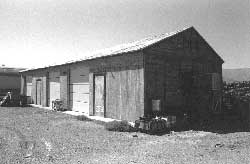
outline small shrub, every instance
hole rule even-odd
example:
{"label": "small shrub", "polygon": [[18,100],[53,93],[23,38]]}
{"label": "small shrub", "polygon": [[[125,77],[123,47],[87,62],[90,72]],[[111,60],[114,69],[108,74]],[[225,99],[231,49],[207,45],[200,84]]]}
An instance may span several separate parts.
{"label": "small shrub", "polygon": [[128,122],[129,121],[111,121],[113,122],[109,122],[105,124],[105,129],[109,130],[110,131],[126,132],[134,132],[135,130],[135,128],[131,126]]}
{"label": "small shrub", "polygon": [[87,117],[83,115],[78,115],[77,117],[76,115],[76,119],[82,121],[93,121]]}

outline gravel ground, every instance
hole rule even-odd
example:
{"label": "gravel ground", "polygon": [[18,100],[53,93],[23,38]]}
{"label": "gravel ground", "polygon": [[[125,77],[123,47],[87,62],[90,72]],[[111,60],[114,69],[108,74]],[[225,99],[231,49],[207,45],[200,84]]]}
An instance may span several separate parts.
{"label": "gravel ground", "polygon": [[58,164],[103,164],[131,164],[138,163],[142,164],[146,163],[150,164],[193,163],[226,163],[250,163],[250,132],[242,132],[222,134],[200,131],[192,131],[176,132],[159,136],[138,133],[114,132],[106,131],[102,125],[89,121],[78,121],[75,117],[58,112],[50,111],[42,109],[29,107],[23,108],[6,108],[0,107],[0,164],[15,163],[36,164],[38,163],[49,164],[53,163]]}

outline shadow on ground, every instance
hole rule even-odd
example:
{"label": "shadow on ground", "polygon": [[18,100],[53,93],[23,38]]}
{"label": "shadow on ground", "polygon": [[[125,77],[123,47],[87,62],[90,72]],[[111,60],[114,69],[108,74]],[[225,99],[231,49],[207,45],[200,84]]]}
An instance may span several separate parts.
{"label": "shadow on ground", "polygon": [[233,133],[238,132],[249,132],[250,130],[250,128],[247,121],[242,120],[240,119],[235,118],[231,119],[222,119],[218,120],[215,119],[211,122],[202,126],[194,127],[194,130],[201,130],[206,131],[213,132],[221,134]]}
{"label": "shadow on ground", "polygon": [[91,119],[86,116],[82,115],[77,115],[79,116],[75,116],[76,119],[80,121],[91,121],[97,124],[104,125],[105,123],[105,122],[98,120]]}
{"label": "shadow on ground", "polygon": [[[241,119],[242,118],[236,117],[228,118],[218,117],[214,117],[212,118],[207,120],[199,121],[201,120],[191,121],[185,121],[178,124],[174,128],[170,129],[167,129],[166,131],[155,133],[145,132],[143,133],[147,133],[151,135],[155,135],[160,136],[164,135],[169,134],[173,131],[178,132],[190,130],[199,131],[204,131],[216,133],[221,134],[233,133],[238,132],[248,132],[250,131],[250,127],[248,122]],[[76,116],[76,119],[82,121],[92,121],[98,124],[100,124],[104,125],[107,124],[101,121],[89,119],[88,117],[81,115],[80,116]]]}
{"label": "shadow on ground", "polygon": [[233,133],[240,132],[249,132],[250,130],[249,122],[237,116],[230,117],[226,117],[220,116],[219,117],[215,117],[205,120],[201,121],[199,120],[191,122],[193,123],[187,122],[182,126],[178,126],[174,129],[172,130],[176,131],[193,130],[200,131],[204,131],[216,133],[221,134]]}

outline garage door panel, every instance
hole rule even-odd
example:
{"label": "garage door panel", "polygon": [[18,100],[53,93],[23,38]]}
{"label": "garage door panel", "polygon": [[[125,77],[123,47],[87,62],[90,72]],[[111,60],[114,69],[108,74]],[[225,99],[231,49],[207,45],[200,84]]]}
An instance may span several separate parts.
{"label": "garage door panel", "polygon": [[32,88],[32,83],[27,83],[26,86],[26,96],[31,96]]}
{"label": "garage door panel", "polygon": [[71,79],[71,84],[78,83],[84,83],[84,82],[88,83],[89,81],[89,75],[88,68],[86,67],[80,66],[82,67],[77,67],[79,68],[72,69],[70,74],[72,78]]}
{"label": "garage door panel", "polygon": [[89,108],[89,103],[75,102],[73,103],[71,100],[70,104],[72,105],[72,109],[73,111],[77,111],[81,112],[88,113],[88,110],[85,110]]}
{"label": "garage door panel", "polygon": [[83,94],[75,93],[71,93],[71,97],[70,101],[74,101],[79,102],[79,101],[84,102],[86,101],[89,102],[89,94]]}
{"label": "garage door panel", "polygon": [[73,94],[72,93],[72,97],[74,95],[74,97],[78,97],[78,98],[70,100],[70,103],[72,107],[73,112],[74,111],[78,111],[86,113],[88,113],[89,105],[88,107],[89,103],[89,96],[85,94],[84,96],[83,94],[79,96],[80,95]]}
{"label": "garage door panel", "polygon": [[60,72],[50,72],[49,75],[49,81],[52,82],[60,82]]}
{"label": "garage door panel", "polygon": [[[86,84],[89,80],[88,74],[84,75],[85,74],[80,74],[76,77],[73,77],[75,78],[70,81],[74,84],[75,83],[77,83],[82,82],[82,83],[86,82]],[[71,76],[73,74],[74,75],[76,74],[71,72]]]}
{"label": "garage door panel", "polygon": [[70,85],[70,91],[73,93],[85,93],[83,94],[89,93],[89,85],[87,84],[88,85],[84,84],[77,85],[79,84],[72,84],[74,85]]}
{"label": "garage door panel", "polygon": [[71,69],[70,76],[70,105],[72,110],[81,112],[88,113],[89,109],[89,72],[87,67],[81,66],[79,66],[76,68]]}
{"label": "garage door panel", "polygon": [[57,99],[60,98],[60,83],[56,83],[52,84],[51,82],[50,87],[50,99],[55,98]]}
{"label": "garage door panel", "polygon": [[89,103],[88,99],[87,101],[83,100],[70,100],[70,102],[75,102],[73,103],[79,104],[77,105],[71,103],[73,106],[74,109],[76,106],[78,107],[82,105],[79,105],[80,104],[84,105],[85,104],[89,104]]}
{"label": "garage door panel", "polygon": [[50,99],[49,97],[50,106],[52,106],[52,101],[57,100],[55,99],[60,99],[60,83],[50,83]]}
{"label": "garage door panel", "polygon": [[49,100],[48,98],[49,102],[49,106],[51,107],[52,105],[52,101],[57,100],[55,99],[60,99],[60,72],[50,72],[49,75]]}

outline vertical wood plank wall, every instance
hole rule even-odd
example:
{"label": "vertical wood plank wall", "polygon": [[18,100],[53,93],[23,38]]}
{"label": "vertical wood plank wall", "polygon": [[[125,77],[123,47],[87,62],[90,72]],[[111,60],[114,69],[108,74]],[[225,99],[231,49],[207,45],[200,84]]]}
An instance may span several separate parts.
{"label": "vertical wood plank wall", "polygon": [[31,97],[32,101],[31,99],[32,103],[34,103],[35,105],[36,101],[36,77],[32,77],[32,86]]}
{"label": "vertical wood plank wall", "polygon": [[42,98],[41,102],[42,104],[40,105],[45,106],[47,106],[47,81],[48,83],[47,79],[46,72],[45,75],[41,78],[42,82],[42,94],[41,98]]}
{"label": "vertical wood plank wall", "polygon": [[60,100],[62,100],[63,104],[63,108],[66,109],[69,107],[68,102],[69,102],[68,98],[69,100],[68,93],[69,87],[68,82],[69,72],[66,70],[62,70],[60,73]]}
{"label": "vertical wood plank wall", "polygon": [[41,80],[41,105],[43,106],[47,106],[48,104],[47,100],[48,94],[48,72],[45,70],[38,70],[40,71],[31,72],[23,74],[21,75],[25,77],[26,82],[24,83],[26,92],[25,91],[24,95],[29,96],[31,97],[29,98],[28,99],[28,103],[32,103],[37,104],[36,99],[36,82],[37,80]]}
{"label": "vertical wood plank wall", "polygon": [[168,57],[157,54],[144,54],[146,55],[145,60],[145,78],[146,82],[145,93],[145,110],[149,115],[152,111],[152,100],[160,100],[161,102],[160,106],[161,110],[161,112],[165,113],[169,113],[175,108],[182,108],[184,101],[181,91],[181,86],[182,82],[180,76],[180,63],[169,58]]}
{"label": "vertical wood plank wall", "polygon": [[[37,72],[38,73],[32,75],[32,81],[31,98],[31,103],[33,103],[37,104],[36,99],[36,83],[37,85],[36,81],[38,80],[41,80],[41,87],[42,85],[41,92],[41,105],[43,106],[47,106],[47,85],[48,81],[47,72],[44,72],[41,71]],[[31,75],[26,75],[27,79],[30,79],[31,77]],[[27,83],[26,84],[27,86]]]}
{"label": "vertical wood plank wall", "polygon": [[[198,34],[191,31],[186,31],[185,33],[179,34],[169,39],[151,47],[143,51],[145,56],[145,112],[149,113],[152,112],[152,107],[151,103],[152,99],[161,99],[161,107],[163,112],[178,114],[185,110],[187,100],[184,94],[183,88],[187,83],[185,80],[184,76],[189,74],[191,81],[195,76],[206,75],[214,73],[218,73],[222,80],[222,75],[221,71],[222,67],[222,62],[218,58],[213,50],[209,46]],[[197,109],[202,108],[208,108],[206,110],[210,110],[209,107],[215,101],[208,98],[212,96],[208,91],[204,92],[199,88],[198,91],[203,102],[207,101],[206,104],[201,103],[196,106]],[[206,81],[212,84],[212,80]],[[196,101],[194,96],[192,101]]]}
{"label": "vertical wood plank wall", "polygon": [[128,54],[111,57],[108,58],[98,59],[94,61],[90,65],[90,79],[89,77],[90,83],[90,114],[93,114],[94,103],[93,100],[93,75],[100,73],[105,73],[106,77],[106,110],[105,117],[126,120],[133,121],[137,119],[144,114],[144,78],[143,61],[143,57],[142,53],[135,53],[131,54]]}
{"label": "vertical wood plank wall", "polygon": [[25,95],[27,89],[25,83],[26,85],[26,77],[22,75],[21,76],[21,88],[20,93],[21,95]]}
{"label": "vertical wood plank wall", "polygon": [[94,83],[94,78],[93,80],[94,74],[95,73],[91,72],[89,74],[89,115],[94,115],[94,110],[93,112],[94,104],[93,99],[94,99],[93,95],[94,87],[93,89]]}
{"label": "vertical wood plank wall", "polygon": [[[105,116],[111,118],[133,121],[146,114],[152,112],[152,99],[161,99],[161,108],[164,112],[168,112],[174,108],[182,110],[185,108],[186,100],[183,94],[183,88],[187,84],[185,80],[185,76],[190,74],[192,79],[214,73],[218,73],[218,78],[222,78],[222,62],[215,52],[198,33],[191,30],[186,31],[176,35],[145,49],[141,52],[137,52],[112,56],[108,56],[82,62],[53,67],[46,69],[31,71],[29,75],[33,76],[32,81],[32,89],[31,96],[34,101],[36,97],[36,80],[41,78],[43,85],[42,98],[48,100],[48,95],[49,83],[45,72],[68,70],[78,65],[83,65],[89,68],[89,114],[93,115],[94,104],[93,99],[94,98],[93,89],[94,75],[101,73],[106,74],[106,111]],[[193,102],[197,98],[202,98],[201,102],[206,102],[208,104],[201,103],[194,107],[198,109],[208,107],[210,102],[214,102],[221,97],[221,90],[216,91],[216,96],[212,97],[210,92],[197,89],[197,96],[192,98]],[[60,97],[64,103],[68,108],[70,92],[69,86],[70,82],[69,73],[65,74],[60,73]],[[206,83],[198,78],[198,83]],[[212,84],[212,80],[208,80],[207,82]],[[44,99],[43,105],[47,105]],[[221,88],[219,85],[215,88]]]}
{"label": "vertical wood plank wall", "polygon": [[106,115],[107,117],[116,118],[123,120],[135,120],[137,119],[144,114],[143,110],[143,101],[144,95],[142,94],[143,92],[143,71],[142,67],[137,69],[129,70],[122,70],[115,72],[107,72],[106,77]]}

